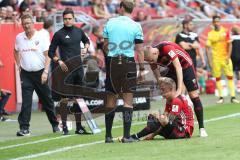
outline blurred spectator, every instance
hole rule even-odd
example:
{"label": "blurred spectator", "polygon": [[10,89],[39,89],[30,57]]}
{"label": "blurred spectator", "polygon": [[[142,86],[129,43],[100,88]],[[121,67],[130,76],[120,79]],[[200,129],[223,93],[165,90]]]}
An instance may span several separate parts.
{"label": "blurred spectator", "polygon": [[216,7],[216,8],[221,10],[224,11],[226,7],[224,3],[220,3],[222,2],[219,0],[214,0],[214,4],[213,2],[214,7]]}
{"label": "blurred spectator", "polygon": [[4,110],[5,106],[7,103],[11,95],[11,92],[7,90],[1,89],[0,87],[0,121],[5,121],[8,119],[3,116],[4,115],[9,115],[9,113]]}
{"label": "blurred spectator", "polygon": [[44,19],[43,28],[39,31],[43,38],[44,37],[45,37],[47,41],[47,42],[45,43],[49,45],[50,43],[50,38],[51,40],[50,35],[50,34],[53,30],[53,21],[50,19],[46,19],[45,21]]}
{"label": "blurred spectator", "polygon": [[14,24],[20,25],[20,19],[17,11],[14,11],[12,15],[12,20]]}
{"label": "blurred spectator", "polygon": [[6,9],[7,10],[6,15],[5,22],[11,22],[13,21],[12,17],[13,19],[12,14],[13,16],[13,11],[14,11],[12,7],[11,6],[7,6]]}
{"label": "blurred spectator", "polygon": [[64,5],[78,6],[81,5],[81,1],[86,1],[84,0],[61,0],[61,4]]}
{"label": "blurred spectator", "polygon": [[111,17],[110,13],[109,13],[106,5],[106,1],[104,0],[94,0],[93,3],[94,1],[93,6],[93,11],[94,15],[95,15],[99,18],[106,18],[106,19]]}
{"label": "blurred spectator", "polygon": [[229,14],[231,14],[235,16],[236,18],[240,18],[239,7],[238,3],[234,0],[233,0],[230,2],[229,3],[226,8],[225,11],[226,12]]}
{"label": "blurred spectator", "polygon": [[50,11],[52,7],[53,9],[54,5],[54,0],[46,0],[44,6],[44,8],[48,11]]}
{"label": "blurred spectator", "polygon": [[32,16],[32,12],[29,7],[30,6],[23,4],[25,5],[21,5],[19,9],[20,14],[20,18],[22,15],[28,14],[31,14]]}
{"label": "blurred spectator", "polygon": [[18,4],[18,0],[2,0],[0,3],[0,7],[3,7],[10,6],[15,10],[17,10],[18,5],[16,4]]}
{"label": "blurred spectator", "polygon": [[96,52],[95,54],[98,60],[99,60],[98,63],[99,66],[102,70],[105,66],[105,57],[103,47],[104,43],[104,39],[102,33],[102,28],[99,26],[94,26],[92,32],[93,34],[96,38],[96,45],[95,49],[96,47]]}
{"label": "blurred spectator", "polygon": [[33,8],[31,7],[37,4],[35,1],[36,0],[23,0],[21,4],[20,5],[20,9],[22,5],[23,6],[28,6],[29,8]]}
{"label": "blurred spectator", "polygon": [[0,10],[0,22],[5,22],[5,20],[7,16],[7,8],[5,7],[1,7]]}
{"label": "blurred spectator", "polygon": [[32,8],[33,16],[35,20],[35,22],[43,22],[44,18],[43,20],[42,13],[42,8],[41,7],[36,5],[37,6],[35,6]]}
{"label": "blurred spectator", "polygon": [[167,10],[169,10],[169,7],[167,5],[166,0],[158,0],[157,3],[158,1],[156,8],[159,16],[160,15],[162,17],[166,17],[167,15]]}
{"label": "blurred spectator", "polygon": [[[5,113],[5,115],[8,114],[4,109],[5,106],[11,94],[11,92],[6,90],[1,89],[1,86],[0,89],[0,121],[5,121],[8,119],[3,116]],[[0,58],[0,68],[4,67],[3,63]]]}
{"label": "blurred spectator", "polygon": [[146,14],[147,13],[143,10],[139,10],[137,13],[135,20],[136,22],[140,22],[151,19],[151,16]]}
{"label": "blurred spectator", "polygon": [[49,14],[47,10],[46,9],[42,9],[42,16],[43,20],[46,20],[48,18]]}
{"label": "blurred spectator", "polygon": [[202,5],[201,8],[204,14],[209,17],[214,17],[212,16],[216,14],[215,13],[210,6],[213,5],[213,1],[211,0],[205,0],[207,4],[208,2],[208,5]]}
{"label": "blurred spectator", "polygon": [[112,14],[116,13],[117,5],[116,6],[113,2],[113,0],[106,0],[106,5],[109,13]]}

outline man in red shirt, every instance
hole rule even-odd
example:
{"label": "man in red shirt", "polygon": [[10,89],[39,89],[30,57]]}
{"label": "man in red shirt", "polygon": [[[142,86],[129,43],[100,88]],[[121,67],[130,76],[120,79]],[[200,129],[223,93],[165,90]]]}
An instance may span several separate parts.
{"label": "man in red shirt", "polygon": [[181,93],[183,89],[183,81],[185,85],[189,95],[193,104],[195,113],[198,121],[199,127],[200,137],[206,137],[208,136],[204,127],[203,114],[203,109],[201,101],[199,97],[198,90],[198,86],[194,69],[192,61],[188,53],[178,45],[172,42],[164,41],[153,47],[147,47],[145,51],[145,60],[149,62],[152,70],[157,80],[161,75],[159,71],[159,66],[164,66],[168,68],[169,70],[166,76],[172,78],[175,82],[177,84],[177,88],[175,97],[178,97]]}
{"label": "man in red shirt", "polygon": [[148,116],[148,120],[147,125],[143,130],[134,135],[132,135],[133,138],[138,139],[142,137],[146,136],[144,139],[149,140],[153,139],[156,135],[160,135],[167,139],[171,139],[190,138],[192,135],[194,128],[194,121],[193,112],[191,107],[188,103],[187,99],[184,96],[180,95],[176,97],[175,98],[176,92],[176,85],[173,79],[165,77],[163,78],[159,78],[158,84],[159,84],[162,95],[166,100],[166,105],[165,109],[164,114],[154,114],[156,115],[151,114]]}

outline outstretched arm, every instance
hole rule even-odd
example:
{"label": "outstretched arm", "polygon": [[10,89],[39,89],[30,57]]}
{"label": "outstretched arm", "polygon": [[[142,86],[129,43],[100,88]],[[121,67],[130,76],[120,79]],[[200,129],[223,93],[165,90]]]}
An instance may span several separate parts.
{"label": "outstretched arm", "polygon": [[181,94],[181,93],[183,89],[183,76],[182,67],[180,63],[178,58],[175,58],[173,61],[173,66],[175,67],[177,78],[177,86],[176,97]]}

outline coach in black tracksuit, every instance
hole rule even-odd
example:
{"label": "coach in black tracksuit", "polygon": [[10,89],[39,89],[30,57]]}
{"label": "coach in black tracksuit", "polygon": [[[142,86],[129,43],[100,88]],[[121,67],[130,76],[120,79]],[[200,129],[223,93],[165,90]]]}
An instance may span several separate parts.
{"label": "coach in black tracksuit", "polygon": [[[63,13],[63,15],[64,27],[55,33],[54,35],[50,46],[48,55],[54,62],[58,63],[61,68],[63,72],[68,72],[68,68],[65,63],[65,62],[71,58],[76,57],[81,55],[80,41],[84,43],[85,47],[86,48],[82,49],[83,54],[85,54],[86,53],[90,43],[89,40],[85,34],[81,29],[74,26],[74,13],[72,9],[68,8],[67,7]],[[82,63],[81,63],[78,69],[72,73],[71,73],[70,77],[67,78],[66,83],[76,85],[82,85],[82,81],[84,73],[83,70]],[[63,124],[63,134],[66,135],[68,134],[68,130],[66,125],[67,115],[66,104],[61,104],[60,107],[61,116]],[[76,122],[76,134],[83,134],[87,133],[81,124],[81,114],[75,114]],[[59,47],[59,51],[60,57],[56,56],[55,54],[57,47]]]}

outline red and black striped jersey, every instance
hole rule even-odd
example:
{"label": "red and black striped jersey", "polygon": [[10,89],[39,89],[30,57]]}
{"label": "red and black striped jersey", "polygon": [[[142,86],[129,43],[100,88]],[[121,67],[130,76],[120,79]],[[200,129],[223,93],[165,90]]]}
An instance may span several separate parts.
{"label": "red and black striped jersey", "polygon": [[157,63],[153,64],[151,64],[151,67],[153,70],[157,68],[157,65],[166,66],[171,70],[169,71],[175,70],[175,69],[172,62],[177,58],[178,58],[181,65],[183,69],[185,69],[193,65],[191,58],[187,52],[178,45],[175,43],[167,41],[164,41],[154,46],[154,48],[158,48],[159,52],[159,54],[158,58]]}
{"label": "red and black striped jersey", "polygon": [[179,97],[174,98],[171,102],[167,102],[166,104],[165,111],[166,112],[170,115],[168,116],[174,116],[178,123],[182,125],[189,134],[191,136],[193,131],[194,125],[194,117],[192,108],[189,104],[185,96],[181,95],[177,96]]}

